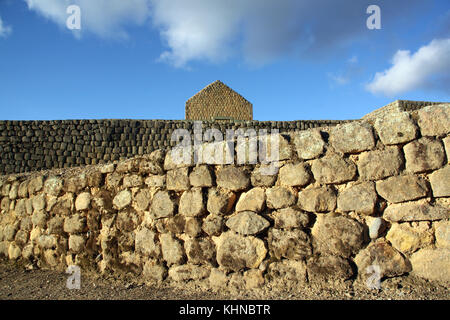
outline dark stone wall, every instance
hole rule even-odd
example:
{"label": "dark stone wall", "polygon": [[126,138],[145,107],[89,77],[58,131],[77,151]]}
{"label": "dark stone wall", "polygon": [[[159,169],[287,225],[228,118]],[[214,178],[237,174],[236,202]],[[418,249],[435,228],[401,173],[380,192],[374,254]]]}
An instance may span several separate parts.
{"label": "dark stone wall", "polygon": [[[192,131],[194,122],[186,120],[54,120],[52,121],[0,121],[0,174],[19,173],[47,169],[60,168],[103,163],[149,153],[157,149],[169,148],[177,143],[171,141],[172,132],[176,129],[183,128]],[[249,128],[260,129],[278,129],[280,133],[317,127],[332,126],[345,121],[322,120],[318,121],[270,121],[222,122],[202,122],[203,131],[209,128],[217,128],[223,132],[227,129]]]}

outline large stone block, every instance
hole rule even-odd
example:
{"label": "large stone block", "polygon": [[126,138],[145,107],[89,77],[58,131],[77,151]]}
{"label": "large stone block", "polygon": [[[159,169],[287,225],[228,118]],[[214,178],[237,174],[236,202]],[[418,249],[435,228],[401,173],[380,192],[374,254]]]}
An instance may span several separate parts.
{"label": "large stone block", "polygon": [[418,119],[418,123],[422,136],[438,136],[446,134],[450,132],[450,104],[444,104],[446,105],[430,106],[420,109],[417,113]]}
{"label": "large stone block", "polygon": [[432,232],[425,227],[421,228],[417,226],[413,227],[407,223],[393,223],[386,236],[386,238],[396,249],[405,254],[409,254],[419,249],[430,245],[433,243],[434,239]]}
{"label": "large stone block", "polygon": [[448,165],[443,168],[433,172],[430,176],[429,176],[434,197],[450,197],[450,165]]}
{"label": "large stone block", "polygon": [[175,207],[175,203],[171,195],[168,191],[157,191],[153,197],[150,207],[150,215],[153,219],[157,219],[170,217],[174,215]]}
{"label": "large stone block", "polygon": [[193,188],[184,192],[181,196],[179,206],[179,213],[185,216],[190,217],[194,217],[201,216],[205,211],[205,205],[204,205],[202,189],[197,187],[198,188]]}
{"label": "large stone block", "polygon": [[434,223],[435,234],[436,244],[437,247],[442,248],[450,249],[450,221],[448,220],[442,220],[444,221],[439,221]]}
{"label": "large stone block", "polygon": [[274,228],[281,229],[286,229],[286,230],[298,228],[305,228],[310,223],[310,219],[308,214],[300,210],[290,207],[288,208],[280,209],[276,211],[272,212],[274,220]]}
{"label": "large stone block", "polygon": [[170,233],[165,233],[160,235],[161,250],[163,258],[166,262],[168,266],[175,264],[181,264],[184,262],[185,258],[183,247],[178,239],[175,239]]}
{"label": "large stone block", "polygon": [[397,203],[406,201],[413,200],[425,197],[428,193],[429,189],[427,181],[417,176],[413,175],[405,175],[399,176],[391,177],[385,180],[377,181],[376,185],[376,189],[379,195],[385,199],[392,203]]}
{"label": "large stone block", "polygon": [[219,187],[233,191],[241,191],[247,189],[250,185],[250,179],[248,174],[243,168],[239,167],[230,166],[226,166],[218,169],[216,182]]}
{"label": "large stone block", "polygon": [[189,176],[190,182],[191,185],[195,187],[209,187],[213,186],[213,179],[212,174],[209,168],[205,165],[201,165],[201,166],[194,167],[192,171]]}
{"label": "large stone block", "polygon": [[279,209],[288,207],[294,205],[296,201],[296,193],[293,189],[285,187],[280,187],[276,186],[266,190],[266,199],[268,208],[275,209]]}
{"label": "large stone block", "polygon": [[364,180],[377,180],[392,176],[399,174],[404,162],[403,157],[400,151],[395,145],[391,147],[387,147],[383,150],[378,150],[366,152],[360,154],[357,164],[360,177]]}
{"label": "large stone block", "polygon": [[256,187],[248,191],[249,192],[242,193],[236,205],[236,212],[245,211],[251,211],[259,213],[264,209],[266,198],[265,189]]}
{"label": "large stone block", "polygon": [[242,211],[229,217],[226,223],[227,227],[236,232],[243,235],[254,235],[259,233],[263,231],[269,227],[270,223],[266,219],[259,215],[251,211]]}
{"label": "large stone block", "polygon": [[156,233],[144,227],[136,231],[135,240],[135,249],[137,253],[150,257],[158,258],[161,253],[161,249],[159,241]]}
{"label": "large stone block", "polygon": [[289,163],[280,168],[279,176],[281,184],[287,186],[304,186],[309,182],[310,178],[310,174],[306,163],[299,163],[295,164]]}
{"label": "large stone block", "polygon": [[189,189],[190,187],[190,183],[188,173],[189,168],[185,167],[187,168],[180,168],[168,171],[166,177],[166,182],[168,191],[169,190],[180,191],[184,191]]}
{"label": "large stone block", "polygon": [[233,207],[236,200],[236,195],[234,192],[227,190],[216,188],[211,188],[208,190],[207,211],[213,214],[219,215],[224,214],[229,214]]}
{"label": "large stone block", "polygon": [[231,231],[223,233],[216,241],[217,253],[217,261],[219,265],[226,269],[234,271],[239,271],[245,268],[258,268],[260,264],[265,258],[267,251],[263,241],[252,236],[245,237],[240,235],[238,235]]}
{"label": "large stone block", "polygon": [[358,213],[369,215],[374,213],[377,200],[377,195],[375,191],[375,187],[373,182],[362,182],[348,187],[341,192],[339,194],[337,201],[337,206],[340,212],[347,212],[354,211]]}
{"label": "large stone block", "polygon": [[330,134],[330,143],[336,151],[344,153],[353,153],[360,152],[371,149],[375,147],[375,140],[373,134],[372,128],[367,123],[355,122],[349,122],[351,123],[340,124],[332,128]]}
{"label": "large stone block", "polygon": [[414,122],[410,117],[409,113],[405,112],[400,112],[398,113],[390,113],[380,117],[376,118],[374,126],[383,144],[387,145],[391,145],[396,144],[405,143],[415,139],[417,135],[417,128]]}
{"label": "large stone block", "polygon": [[326,212],[333,211],[336,207],[336,193],[331,187],[325,186],[324,187],[314,188],[305,189],[299,192],[298,199],[298,206],[303,210],[310,212]]}
{"label": "large stone block", "polygon": [[318,182],[322,184],[329,184],[346,182],[354,179],[356,175],[356,167],[354,163],[350,160],[342,157],[336,154],[332,154],[316,160],[313,160],[311,169],[316,180]]}
{"label": "large stone block", "polygon": [[412,265],[412,274],[430,280],[437,281],[445,285],[450,285],[450,249],[439,248],[435,249],[430,248],[426,248],[418,251],[412,255],[410,260]]}
{"label": "large stone block", "polygon": [[297,153],[299,158],[306,160],[313,159],[318,157],[324,152],[325,143],[322,138],[319,130],[306,130],[304,131],[296,132],[294,135],[293,142]]}
{"label": "large stone block", "polygon": [[411,142],[404,146],[404,150],[406,162],[406,170],[410,172],[419,173],[433,170],[438,169],[442,167],[444,163],[445,156],[443,147],[440,141],[431,139],[426,137]]}
{"label": "large stone block", "polygon": [[296,260],[301,260],[307,258],[312,255],[312,251],[311,242],[309,237],[304,231],[296,229],[290,230],[270,229],[268,237],[268,242],[270,255],[274,257],[279,260],[282,258],[286,258]]}
{"label": "large stone block", "polygon": [[426,201],[421,200],[417,201],[413,201],[404,203],[394,204],[389,205],[385,210],[383,214],[383,218],[395,222],[422,221],[430,221],[446,219],[450,217],[450,209],[448,208],[437,205],[432,205]]}

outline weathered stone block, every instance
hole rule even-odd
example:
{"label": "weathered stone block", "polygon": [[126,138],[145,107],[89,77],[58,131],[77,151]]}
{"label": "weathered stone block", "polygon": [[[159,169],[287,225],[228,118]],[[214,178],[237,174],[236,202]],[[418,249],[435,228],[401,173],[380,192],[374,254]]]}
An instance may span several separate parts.
{"label": "weathered stone block", "polygon": [[202,165],[200,166],[194,167],[192,171],[189,176],[190,182],[191,185],[195,187],[209,187],[213,186],[213,179],[211,171],[206,165]]}
{"label": "weathered stone block", "polygon": [[180,199],[179,208],[179,213],[185,216],[190,217],[194,217],[201,216],[205,211],[205,206],[203,200],[203,196],[202,189],[197,187],[183,192]]}
{"label": "weathered stone block", "polygon": [[434,225],[436,242],[436,246],[440,248],[443,248],[450,249],[450,221],[448,220],[442,220],[444,221],[435,222]]}
{"label": "weathered stone block", "polygon": [[75,207],[77,211],[82,211],[86,210],[90,208],[91,198],[91,194],[87,192],[82,192],[84,193],[79,194],[76,199],[75,202]]}
{"label": "weathered stone block", "polygon": [[153,219],[157,219],[170,217],[174,215],[175,207],[175,203],[171,196],[171,194],[167,191],[157,191],[153,197],[150,207],[150,214]]}
{"label": "weathered stone block", "polygon": [[364,180],[377,180],[385,178],[391,176],[398,175],[403,165],[403,157],[400,151],[397,146],[391,146],[393,147],[388,147],[384,150],[378,150],[366,152],[360,154],[357,164],[360,177]]}
{"label": "weathered stone block", "polygon": [[310,212],[324,212],[333,211],[336,207],[336,195],[334,190],[331,187],[325,186],[324,187],[314,188],[305,189],[299,192],[298,199],[298,206],[303,210]]}
{"label": "weathered stone block", "polygon": [[281,229],[286,229],[286,230],[298,228],[305,228],[309,224],[310,220],[308,214],[300,210],[295,209],[291,207],[289,208],[280,209],[271,213],[274,218],[274,228]]}
{"label": "weathered stone block", "polygon": [[314,177],[316,181],[322,184],[329,184],[346,182],[354,179],[356,175],[356,166],[351,160],[343,158],[336,154],[332,154],[316,160],[313,160],[311,169],[313,173]]}
{"label": "weathered stone block", "polygon": [[184,191],[189,189],[190,187],[190,183],[188,173],[189,168],[177,168],[179,169],[169,170],[167,173],[166,177],[167,189],[169,190],[180,191]]}
{"label": "weathered stone block", "polygon": [[239,191],[244,190],[248,188],[250,184],[250,179],[247,172],[243,169],[239,167],[230,166],[226,166],[218,169],[216,182],[218,186],[232,191]]}
{"label": "weathered stone block", "polygon": [[158,258],[161,253],[161,248],[159,243],[158,238],[156,233],[144,227],[136,231],[135,242],[135,249],[137,253],[150,257]]}
{"label": "weathered stone block", "polygon": [[120,210],[126,207],[131,204],[132,196],[130,191],[126,190],[122,190],[114,197],[113,202],[114,207]]}
{"label": "weathered stone block", "polygon": [[270,223],[265,219],[259,215],[251,211],[243,211],[229,217],[226,223],[227,227],[236,232],[243,235],[254,235],[259,233],[269,227]]}
{"label": "weathered stone block", "polygon": [[432,232],[423,228],[412,227],[407,223],[393,223],[390,228],[386,238],[392,245],[395,248],[401,252],[407,254],[409,254],[419,249],[427,246],[433,244],[434,238]]}
{"label": "weathered stone block", "polygon": [[332,128],[330,134],[330,143],[336,151],[344,153],[353,153],[360,152],[371,149],[375,147],[375,140],[373,135],[372,128],[367,123],[353,122],[349,122],[351,123],[340,124]]}
{"label": "weathered stone block", "polygon": [[287,186],[302,186],[306,185],[309,181],[311,177],[306,163],[301,163],[293,164],[289,163],[280,168],[279,176],[281,184]]}
{"label": "weathered stone block", "polygon": [[448,165],[443,168],[433,172],[430,176],[429,176],[434,197],[450,197],[450,165]]}
{"label": "weathered stone block", "polygon": [[447,286],[450,284],[450,249],[439,248],[435,249],[430,248],[426,248],[418,251],[411,256],[412,274],[429,280],[438,281]]}
{"label": "weathered stone block", "polygon": [[297,132],[294,135],[293,141],[297,153],[299,158],[306,160],[313,159],[319,157],[323,153],[324,149],[325,143],[322,138],[319,130],[307,130],[303,131]]}
{"label": "weathered stone block", "polygon": [[358,213],[369,215],[374,213],[377,200],[377,195],[375,191],[375,187],[373,182],[363,182],[351,186],[340,192],[337,201],[337,206],[340,212],[347,212],[354,211]]}
{"label": "weathered stone block", "polygon": [[311,244],[309,237],[304,231],[296,229],[294,230],[290,230],[270,229],[268,237],[268,242],[270,255],[277,259],[286,258],[296,260],[300,260],[308,257],[312,255],[312,251]]}
{"label": "weathered stone block", "polygon": [[404,150],[406,162],[406,170],[410,172],[419,173],[437,169],[441,168],[443,166],[445,157],[444,150],[442,145],[439,141],[424,137],[418,140],[413,141],[404,146]]}
{"label": "weathered stone block", "polygon": [[422,136],[438,136],[446,134],[450,132],[450,107],[449,103],[444,105],[434,106],[430,106],[420,109],[417,113],[418,119],[418,123]]}
{"label": "weathered stone block", "polygon": [[183,248],[179,240],[175,239],[171,234],[165,233],[160,235],[160,239],[162,255],[168,266],[175,264],[182,264],[185,258]]}
{"label": "weathered stone block", "polygon": [[259,213],[264,209],[266,197],[264,188],[257,188],[252,189],[247,192],[241,194],[236,206],[236,212],[245,211],[251,211]]}
{"label": "weathered stone block", "polygon": [[293,189],[285,187],[280,187],[276,186],[266,190],[266,200],[268,208],[275,209],[279,209],[288,207],[294,205],[296,201],[296,193]]}
{"label": "weathered stone block", "polygon": [[393,204],[389,205],[385,210],[383,214],[384,218],[390,221],[396,222],[419,221],[431,221],[445,219],[450,217],[450,209],[437,205],[432,205],[426,201],[419,200],[405,203]]}
{"label": "weathered stone block", "polygon": [[211,236],[219,236],[221,233],[223,229],[224,225],[224,220],[222,216],[215,214],[209,214],[204,220],[202,226],[202,230],[206,233]]}
{"label": "weathered stone block", "polygon": [[391,177],[385,180],[377,181],[376,185],[376,189],[379,195],[385,199],[392,203],[397,203],[412,200],[418,199],[426,196],[429,190],[427,181],[417,176],[413,175],[406,175],[400,176]]}
{"label": "weathered stone block", "polygon": [[398,113],[390,113],[381,117],[378,117],[375,121],[374,126],[383,144],[390,145],[404,143],[414,140],[417,136],[417,128],[413,121],[407,112],[402,112]]}

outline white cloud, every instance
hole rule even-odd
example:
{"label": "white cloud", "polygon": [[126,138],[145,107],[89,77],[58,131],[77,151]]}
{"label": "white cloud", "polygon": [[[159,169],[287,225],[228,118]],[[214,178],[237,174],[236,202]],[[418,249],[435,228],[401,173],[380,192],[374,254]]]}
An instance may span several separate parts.
{"label": "white cloud", "polygon": [[436,39],[421,48],[412,55],[410,51],[404,50],[399,50],[393,57],[392,62],[392,67],[382,72],[376,73],[373,80],[365,88],[375,94],[379,93],[390,96],[409,91],[419,89],[441,89],[450,90],[448,83],[444,86],[442,85],[450,73],[450,38],[445,39]]}
{"label": "white cloud", "polygon": [[145,23],[150,13],[149,4],[148,0],[24,0],[28,5],[29,9],[37,12],[61,26],[65,27],[68,16],[66,10],[69,5],[78,5],[81,9],[82,28],[81,33],[88,31],[102,37],[118,37],[122,38],[127,36],[125,29],[126,25],[132,24],[137,25],[141,25]]}
{"label": "white cloud", "polygon": [[12,28],[11,27],[4,24],[2,19],[0,16],[0,38],[5,38],[12,32]]}

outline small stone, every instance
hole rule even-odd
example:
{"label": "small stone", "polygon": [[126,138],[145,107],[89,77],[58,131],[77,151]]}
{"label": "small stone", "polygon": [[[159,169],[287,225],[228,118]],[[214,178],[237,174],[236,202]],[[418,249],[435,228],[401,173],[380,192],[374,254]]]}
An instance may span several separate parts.
{"label": "small stone", "polygon": [[242,168],[238,167],[230,166],[219,168],[217,175],[217,184],[219,187],[227,189],[233,191],[240,191],[244,190],[248,188],[250,184],[250,180],[248,174]]}
{"label": "small stone", "polygon": [[275,209],[279,209],[288,207],[294,205],[296,201],[296,193],[293,189],[285,187],[280,187],[276,186],[266,190],[266,199],[268,208]]}
{"label": "small stone", "polygon": [[380,139],[384,145],[390,145],[404,143],[414,140],[417,136],[417,131],[418,131],[416,126],[410,117],[408,112],[393,113],[395,114],[390,113],[386,115],[376,118],[374,125],[375,129],[379,135]]}
{"label": "small stone", "polygon": [[319,214],[315,223],[311,231],[315,245],[320,253],[327,253],[340,256],[346,258],[356,253],[361,249],[366,238],[363,225],[354,219],[341,215]]}
{"label": "small stone", "polygon": [[289,260],[285,259],[280,262],[273,262],[269,264],[268,269],[268,278],[276,282],[285,282],[285,284],[298,283],[306,283],[307,277],[306,279],[307,270],[306,263],[303,261]]}
{"label": "small stone", "polygon": [[429,176],[434,198],[435,197],[450,197],[450,165],[448,165],[443,168],[433,172],[433,173]]}
{"label": "small stone", "polygon": [[412,266],[412,274],[426,279],[440,282],[448,287],[450,284],[450,249],[439,248],[435,249],[430,248],[426,248],[418,251],[412,255],[410,259]]}
{"label": "small stone", "polygon": [[430,106],[420,109],[417,113],[418,119],[418,123],[422,136],[438,136],[450,133],[450,104],[444,104],[442,105],[434,106]]}
{"label": "small stone", "polygon": [[166,176],[164,175],[151,175],[147,177],[144,182],[147,186],[152,187],[164,187],[166,184]]}
{"label": "small stone", "polygon": [[377,217],[375,218],[373,218],[370,224],[369,229],[369,235],[371,239],[375,239],[378,238],[379,234],[380,234],[381,228],[383,224],[383,220],[381,218]]}
{"label": "small stone", "polygon": [[202,227],[200,222],[198,219],[194,218],[186,218],[185,222],[184,231],[185,233],[191,237],[195,237],[199,236],[202,231]]}
{"label": "small stone", "polygon": [[131,202],[132,196],[131,197],[131,192],[127,190],[122,190],[124,191],[121,191],[114,197],[113,202],[114,207],[120,210],[128,206]]}
{"label": "small stone", "polygon": [[290,186],[302,186],[307,185],[311,177],[306,164],[304,163],[293,164],[289,163],[281,167],[279,174],[280,180],[281,185]]}
{"label": "small stone", "polygon": [[372,275],[374,270],[379,271],[378,278],[400,276],[411,271],[411,264],[403,255],[391,246],[383,239],[378,239],[367,247],[359,252],[355,257],[354,261],[358,268],[358,275],[363,279],[368,280],[368,277]]}
{"label": "small stone", "polygon": [[376,189],[379,195],[385,199],[392,203],[397,203],[406,201],[413,200],[425,197],[429,191],[427,182],[422,178],[418,177],[414,175],[405,175],[403,176],[399,176],[391,177],[385,180],[377,181],[376,185]]}
{"label": "small stone", "polygon": [[405,254],[409,254],[419,249],[427,246],[432,244],[434,240],[433,235],[430,231],[417,232],[417,228],[412,227],[407,223],[393,223],[386,236],[386,238],[392,245],[396,249]]}
{"label": "small stone", "polygon": [[18,197],[21,198],[27,198],[28,196],[28,180],[25,180],[19,184],[18,193]]}
{"label": "small stone", "polygon": [[28,181],[28,193],[30,196],[42,190],[44,184],[44,180],[43,176],[37,176]]}
{"label": "small stone", "polygon": [[150,198],[151,196],[149,190],[145,189],[143,189],[139,191],[135,197],[136,207],[138,210],[145,211],[149,206],[150,202]]}
{"label": "small stone", "polygon": [[228,282],[228,278],[225,272],[224,271],[217,268],[212,268],[210,272],[209,281],[210,286],[214,289],[212,290],[217,290],[226,286]]}
{"label": "small stone", "polygon": [[239,271],[245,268],[257,268],[264,259],[267,252],[263,241],[257,238],[250,236],[245,237],[229,231],[224,233],[219,238],[218,236],[216,244],[217,250],[217,261],[219,265],[228,270]]}
{"label": "small stone", "polygon": [[86,210],[90,208],[91,197],[90,193],[87,192],[83,192],[77,196],[75,203],[75,207],[77,211],[81,211]]}
{"label": "small stone", "polygon": [[42,211],[45,209],[45,205],[46,203],[44,194],[40,194],[33,197],[32,200],[33,211],[36,212]]}
{"label": "small stone", "polygon": [[160,257],[161,253],[161,248],[159,243],[158,238],[156,233],[144,227],[140,228],[142,229],[137,230],[135,238],[135,249],[137,253],[150,257],[156,258]]}
{"label": "small stone", "polygon": [[123,180],[123,176],[120,174],[116,172],[111,173],[106,175],[105,183],[107,188],[110,189],[114,189],[118,187],[122,181]]}
{"label": "small stone", "polygon": [[253,212],[249,211],[243,211],[229,217],[226,223],[227,227],[236,232],[243,235],[254,235],[259,233],[269,227],[270,223],[265,219],[259,215]]}
{"label": "small stone", "polygon": [[439,248],[443,248],[450,249],[450,221],[448,220],[445,220],[434,223],[435,230],[436,246]]}
{"label": "small stone", "polygon": [[326,212],[333,211],[336,207],[336,193],[332,188],[328,186],[322,187],[305,189],[300,192],[298,196],[298,206],[303,210],[310,212]]}
{"label": "small stone", "polygon": [[286,258],[296,260],[300,260],[308,257],[312,255],[312,251],[311,244],[309,237],[304,231],[296,229],[294,230],[286,230],[273,229],[269,230],[268,241],[270,255],[277,259]]}
{"label": "small stone", "polygon": [[[445,151],[447,156],[447,164],[450,164],[450,135],[449,135],[442,140],[444,144]],[[20,192],[19,193],[20,195]]]}
{"label": "small stone", "polygon": [[160,235],[161,249],[163,258],[167,263],[168,266],[175,264],[182,264],[184,261],[184,253],[183,248],[179,240],[175,239],[171,234],[165,233]]}
{"label": "small stone", "polygon": [[441,168],[443,166],[445,157],[444,150],[441,142],[424,137],[422,138],[411,142],[404,146],[403,150],[404,150],[406,162],[406,170],[410,172],[419,173],[437,169]]}
{"label": "small stone", "polygon": [[219,215],[226,214],[230,213],[236,200],[236,194],[228,190],[221,189],[215,188],[211,188],[208,192],[207,211],[213,214]]}
{"label": "small stone", "polygon": [[17,260],[22,254],[22,252],[19,246],[18,247],[15,243],[11,243],[9,246],[8,251],[8,256],[10,260]]}
{"label": "small stone", "polygon": [[166,181],[167,186],[167,190],[182,191],[188,190],[190,187],[190,185],[188,173],[188,168],[178,168],[180,169],[171,170],[167,172]]}
{"label": "small stone", "polygon": [[203,231],[209,235],[210,236],[219,236],[222,232],[224,224],[223,219],[224,218],[219,215],[213,214],[209,214],[204,220],[202,226]]}
{"label": "small stone", "polygon": [[209,187],[213,186],[213,179],[212,174],[209,168],[205,165],[201,165],[201,166],[194,167],[190,175],[189,176],[190,184],[195,187]]}
{"label": "small stone", "polygon": [[85,173],[81,173],[73,176],[68,177],[64,179],[64,185],[63,187],[64,191],[74,193],[78,193],[85,188],[87,184],[87,180],[86,175]]}
{"label": "small stone", "polygon": [[306,130],[298,132],[294,135],[293,142],[295,146],[298,157],[305,160],[313,159],[319,157],[323,153],[324,149],[325,143],[322,138],[319,130]]}
{"label": "small stone", "polygon": [[387,147],[383,150],[378,150],[366,152],[360,154],[357,164],[360,177],[364,180],[377,180],[385,178],[391,176],[398,175],[403,165],[403,157],[398,147],[394,146],[390,146],[392,147]]}
{"label": "small stone", "polygon": [[153,197],[150,207],[150,214],[152,218],[157,219],[163,218],[170,217],[174,215],[175,205],[174,201],[171,196],[171,194],[167,191],[158,191]]}
{"label": "small stone", "polygon": [[236,206],[236,212],[245,211],[252,211],[258,213],[264,209],[266,196],[263,188],[257,188],[252,189],[247,192],[241,194]]}
{"label": "small stone", "polygon": [[445,219],[450,217],[450,210],[444,207],[436,205],[431,205],[428,201],[416,201],[389,205],[385,210],[383,216],[387,220],[395,222],[420,221],[431,221]]}
{"label": "small stone", "polygon": [[168,273],[169,277],[175,281],[179,281],[198,280],[196,281],[209,277],[210,271],[208,267],[188,264],[184,265],[175,266],[170,268]]}
{"label": "small stone", "polygon": [[272,213],[274,220],[274,228],[281,229],[286,229],[286,230],[298,228],[306,228],[310,221],[308,214],[300,210],[295,209],[291,207],[288,208],[280,209]]}
{"label": "small stone", "polygon": [[316,160],[313,160],[311,168],[313,174],[316,181],[322,184],[329,184],[346,182],[354,179],[356,175],[356,166],[351,160],[343,158],[336,154],[332,154]]}
{"label": "small stone", "polygon": [[205,208],[203,200],[203,196],[202,189],[197,187],[187,191],[183,192],[180,199],[179,208],[179,213],[185,216],[190,217],[196,217],[200,216],[205,212]]}
{"label": "small stone", "polygon": [[69,238],[69,249],[74,253],[78,253],[82,252],[85,246],[85,240],[83,236],[77,235],[70,235]]}
{"label": "small stone", "polygon": [[330,143],[336,151],[343,153],[353,153],[360,152],[374,148],[375,144],[375,140],[373,134],[372,129],[369,125],[365,123],[355,122],[348,122],[350,123],[340,124],[332,128],[330,134]]}
{"label": "small stone", "polygon": [[265,281],[264,278],[263,274],[261,270],[251,269],[244,272],[244,276],[243,277],[245,282],[245,286],[247,290],[250,290],[255,288],[259,288],[263,286]]}
{"label": "small stone", "polygon": [[38,239],[38,244],[40,248],[45,249],[51,249],[56,247],[57,243],[57,238],[53,235],[41,235]]}
{"label": "small stone", "polygon": [[369,215],[374,213],[377,200],[377,195],[375,191],[375,187],[373,182],[363,182],[351,186],[340,192],[337,201],[337,206],[340,212],[347,212],[354,211],[358,213]]}
{"label": "small stone", "polygon": [[181,234],[186,231],[184,230],[186,221],[185,220],[185,216],[178,214],[174,215],[174,216],[167,219],[166,227],[168,231],[174,234]]}

